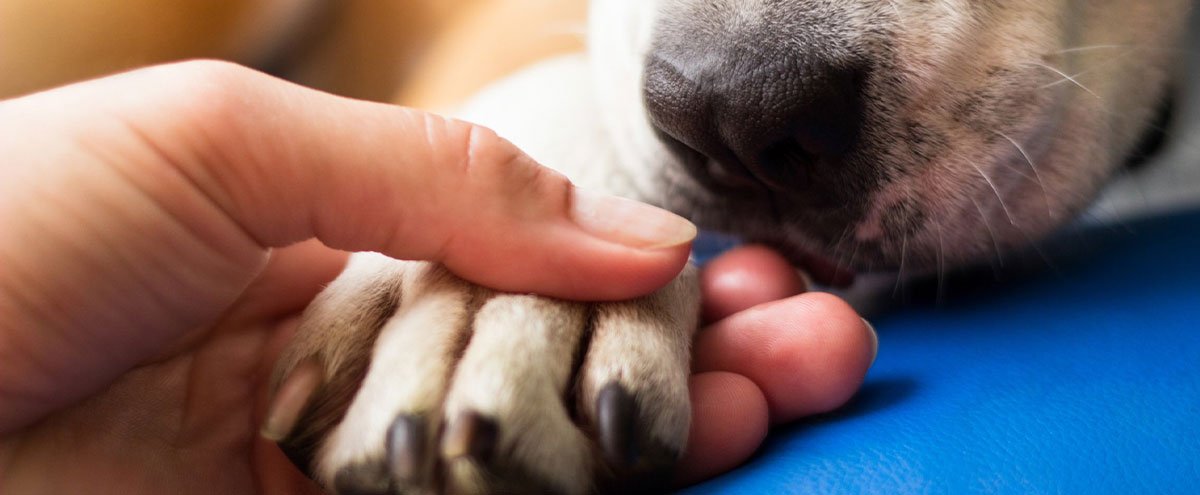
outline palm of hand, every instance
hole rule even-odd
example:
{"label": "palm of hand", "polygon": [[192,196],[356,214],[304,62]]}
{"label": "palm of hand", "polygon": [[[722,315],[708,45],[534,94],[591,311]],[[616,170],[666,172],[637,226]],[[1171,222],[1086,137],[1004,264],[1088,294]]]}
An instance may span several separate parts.
{"label": "palm of hand", "polygon": [[266,403],[264,384],[275,354],[294,326],[289,320],[340,267],[343,256],[310,242],[278,251],[265,271],[217,324],[195,330],[161,355],[131,370],[99,394],[43,419],[33,426],[0,441],[0,466],[7,466],[4,485],[17,493],[322,493],[315,485],[301,474],[272,443],[257,436]]}

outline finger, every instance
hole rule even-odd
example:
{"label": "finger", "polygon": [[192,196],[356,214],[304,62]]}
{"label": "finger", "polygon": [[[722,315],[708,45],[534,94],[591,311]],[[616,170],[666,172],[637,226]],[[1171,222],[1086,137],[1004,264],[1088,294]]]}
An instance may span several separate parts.
{"label": "finger", "polygon": [[826,293],[809,293],[758,306],[731,316],[701,331],[696,338],[694,372],[725,371],[746,376],[761,388],[768,404],[772,424],[790,421],[808,415],[829,411],[845,403],[860,386],[877,352],[877,338],[871,328],[842,300]]}
{"label": "finger", "polygon": [[760,388],[744,376],[726,372],[709,372],[692,375],[689,381],[693,415],[687,450],[679,463],[676,473],[676,482],[681,485],[691,484],[732,469],[750,457],[766,437],[768,429],[768,410],[766,401]]}
{"label": "finger", "polygon": [[239,321],[260,321],[274,319],[297,313],[304,309],[321,290],[341,272],[348,258],[348,253],[328,248],[316,240],[309,240],[287,247],[272,250],[268,263],[259,275],[243,293],[236,306],[227,313],[227,319],[235,319]]}
{"label": "finger", "polygon": [[733,249],[706,264],[701,270],[701,287],[703,304],[702,315],[704,321],[712,322],[760,304],[793,296],[804,292],[808,287],[791,264],[777,252],[761,245],[749,245]]}

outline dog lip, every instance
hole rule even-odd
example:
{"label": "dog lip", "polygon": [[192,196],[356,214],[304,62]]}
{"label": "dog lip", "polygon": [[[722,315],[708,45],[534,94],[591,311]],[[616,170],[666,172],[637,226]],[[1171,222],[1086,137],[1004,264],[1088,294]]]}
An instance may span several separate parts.
{"label": "dog lip", "polygon": [[798,268],[813,281],[819,284],[830,288],[843,289],[852,285],[857,276],[857,271],[846,262],[840,261],[823,250],[810,247],[804,247],[786,237],[778,237],[777,233],[760,236],[751,235],[746,238],[747,243],[764,245],[773,249],[784,257],[789,263]]}
{"label": "dog lip", "polygon": [[836,262],[834,258],[816,254],[809,251],[802,250],[794,255],[793,263],[802,269],[810,277],[819,284],[833,288],[846,288],[852,285],[857,275],[856,271],[846,264]]}

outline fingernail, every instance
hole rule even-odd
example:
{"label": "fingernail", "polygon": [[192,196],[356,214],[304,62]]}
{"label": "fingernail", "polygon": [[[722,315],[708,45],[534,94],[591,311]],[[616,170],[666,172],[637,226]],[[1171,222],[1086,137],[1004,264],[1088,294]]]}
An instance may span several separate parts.
{"label": "fingernail", "polygon": [[876,359],[878,354],[879,342],[877,333],[873,325],[867,320],[864,317],[862,320],[868,331],[871,341],[871,365],[873,365]]}
{"label": "fingernail", "polygon": [[658,249],[682,245],[693,241],[697,234],[697,227],[686,219],[668,211],[629,199],[587,191],[576,188],[573,193],[572,218],[577,225],[590,234],[609,241],[640,249]]}
{"label": "fingernail", "polygon": [[323,380],[323,369],[316,361],[308,360],[296,366],[280,386],[274,399],[268,409],[267,416],[260,430],[260,435],[267,439],[278,442],[287,437],[295,427],[297,421],[315,392]]}

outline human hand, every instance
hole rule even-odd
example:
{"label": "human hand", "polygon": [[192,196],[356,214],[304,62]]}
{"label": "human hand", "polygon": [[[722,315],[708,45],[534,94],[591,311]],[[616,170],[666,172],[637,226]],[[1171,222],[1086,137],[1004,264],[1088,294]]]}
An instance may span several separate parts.
{"label": "human hand", "polygon": [[[296,314],[341,267],[345,255],[312,241],[267,251],[313,237],[334,248],[381,251],[392,256],[440,261],[466,278],[494,287],[576,298],[615,299],[645,293],[668,281],[682,265],[693,230],[690,225],[630,203],[574,194],[564,178],[537,166],[508,143],[479,128],[400,108],[334,98],[225,64],[206,62],[154,68],[0,104],[0,147],[7,157],[0,189],[0,359],[0,487],[47,492],[316,491],[271,445],[255,436],[264,403],[263,382]],[[721,377],[694,381],[696,398],[714,397],[718,390],[745,390],[746,381],[728,387]],[[572,269],[529,269],[521,260]],[[706,431],[698,413],[697,432]]]}
{"label": "human hand", "polygon": [[701,267],[701,288],[706,326],[698,332],[693,350],[693,373],[691,380],[693,423],[686,454],[680,463],[676,479],[681,484],[690,484],[732,469],[750,457],[764,441],[769,427],[840,408],[858,390],[879,349],[875,330],[844,301],[827,293],[808,292],[804,281],[784,257],[766,247],[751,245],[732,249]]}

